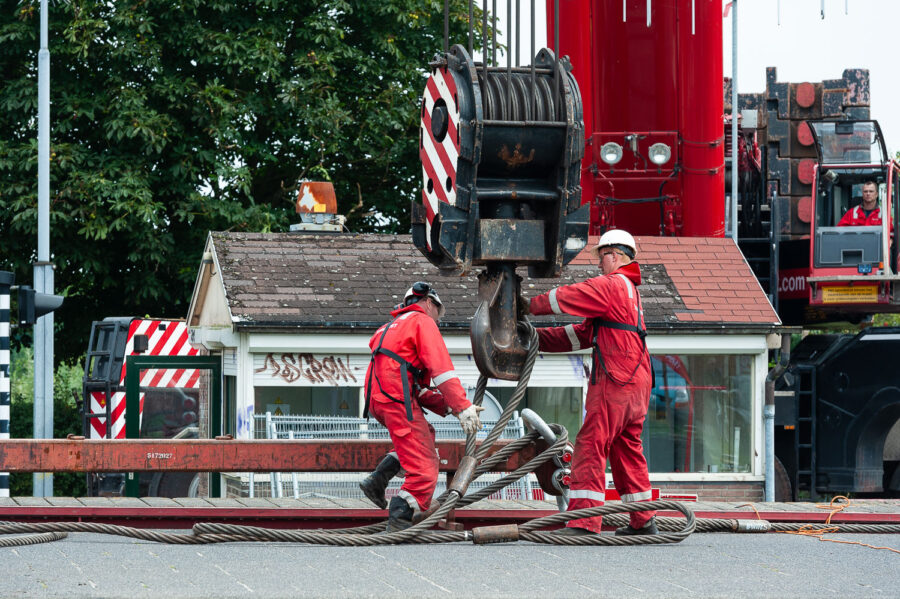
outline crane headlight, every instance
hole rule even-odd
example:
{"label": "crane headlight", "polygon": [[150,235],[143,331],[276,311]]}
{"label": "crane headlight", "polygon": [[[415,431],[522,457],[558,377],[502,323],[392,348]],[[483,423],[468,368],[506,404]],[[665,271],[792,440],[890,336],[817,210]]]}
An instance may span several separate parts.
{"label": "crane headlight", "polygon": [[649,149],[649,157],[651,161],[658,166],[661,166],[669,161],[671,157],[671,149],[666,143],[653,143]]}
{"label": "crane headlight", "polygon": [[622,146],[614,142],[606,142],[601,148],[600,154],[603,161],[609,165],[614,165],[621,160],[623,153]]}

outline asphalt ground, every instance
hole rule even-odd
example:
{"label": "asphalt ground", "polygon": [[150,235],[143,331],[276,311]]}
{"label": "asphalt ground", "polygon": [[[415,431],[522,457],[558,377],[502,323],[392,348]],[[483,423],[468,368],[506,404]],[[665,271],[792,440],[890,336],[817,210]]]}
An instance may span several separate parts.
{"label": "asphalt ground", "polygon": [[[39,545],[0,549],[0,597],[212,597],[542,597],[822,597],[900,597],[900,553],[788,534],[757,534],[695,533],[680,544],[637,547],[566,547],[522,543],[479,546],[468,544],[383,546],[356,548],[267,543],[236,543],[195,546],[174,546],[90,533],[73,533],[65,540]],[[900,535],[831,534],[825,538],[900,549]]]}

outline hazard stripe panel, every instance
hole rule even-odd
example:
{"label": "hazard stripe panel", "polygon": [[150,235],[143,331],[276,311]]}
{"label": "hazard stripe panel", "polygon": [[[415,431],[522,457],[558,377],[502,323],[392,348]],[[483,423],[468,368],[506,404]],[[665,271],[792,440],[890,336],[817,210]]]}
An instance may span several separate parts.
{"label": "hazard stripe panel", "polygon": [[[198,350],[190,346],[186,323],[179,321],[166,321],[146,319],[134,319],[129,328],[124,356],[138,355],[157,356],[193,356],[198,354]],[[199,369],[146,369],[141,374],[139,385],[143,387],[199,389],[200,373]],[[111,438],[125,439],[125,412],[126,404],[124,391],[115,391],[111,398]],[[107,429],[106,418],[93,418],[91,422],[90,439],[105,438]],[[97,414],[105,412],[105,398],[103,392],[94,392],[90,394],[91,404],[91,412]],[[134,354],[134,335],[146,335],[148,339],[148,351],[143,354]],[[123,364],[119,387],[123,389],[126,375],[126,365]],[[140,393],[140,408],[143,413],[144,393]]]}
{"label": "hazard stripe panel", "polygon": [[[423,187],[423,203],[426,214],[426,244],[431,249],[431,230],[433,219],[439,212],[439,201],[455,206],[457,193],[457,162],[459,158],[459,123],[460,115],[457,96],[457,87],[452,74],[444,68],[438,68],[433,70],[426,84],[422,102],[422,115],[420,127],[420,159],[422,163]],[[446,134],[442,140],[438,141],[433,134],[431,124],[432,113],[435,104],[441,100],[447,107],[449,120]]]}

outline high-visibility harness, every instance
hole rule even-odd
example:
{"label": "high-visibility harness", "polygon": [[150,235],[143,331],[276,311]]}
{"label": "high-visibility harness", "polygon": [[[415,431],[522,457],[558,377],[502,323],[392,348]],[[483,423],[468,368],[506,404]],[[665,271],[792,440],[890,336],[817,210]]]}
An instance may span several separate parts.
{"label": "high-visibility harness", "polygon": [[[592,349],[592,361],[591,384],[597,384],[596,373],[600,367],[611,381],[619,386],[624,386],[631,383],[641,363],[640,358],[628,379],[623,382],[614,377],[606,366],[601,353],[598,341],[599,329],[602,327],[632,332],[638,335],[641,341],[644,353],[648,353],[646,342],[647,331],[644,322],[640,297],[635,288],[637,311],[637,325],[633,325],[599,318],[592,319],[592,335],[591,339]],[[624,275],[618,274],[629,285],[633,287],[633,283]]]}
{"label": "high-visibility harness", "polygon": [[[364,417],[368,419],[368,412],[370,403],[373,377],[383,395],[394,402],[404,404],[408,421],[412,421],[413,417],[411,405],[411,391],[408,378],[408,373],[412,373],[415,379],[419,378],[425,373],[424,369],[417,368],[394,352],[382,347],[383,341],[391,325],[401,316],[398,316],[385,325],[384,330],[379,340],[378,346],[372,351],[372,365],[367,383],[364,412]],[[384,355],[394,360],[400,365],[403,394],[403,399],[396,399],[384,390],[378,377],[375,373],[375,357],[380,354]]]}

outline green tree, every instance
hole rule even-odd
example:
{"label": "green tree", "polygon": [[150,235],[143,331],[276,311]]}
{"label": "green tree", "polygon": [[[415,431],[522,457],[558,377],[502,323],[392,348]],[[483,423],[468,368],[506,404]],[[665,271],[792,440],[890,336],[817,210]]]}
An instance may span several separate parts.
{"label": "green tree", "polygon": [[[57,288],[68,297],[57,316],[57,353],[70,357],[83,354],[91,319],[125,314],[184,317],[207,230],[283,231],[291,220],[298,180],[326,173],[335,184],[340,208],[354,230],[406,231],[409,205],[421,184],[418,157],[418,107],[429,60],[442,47],[443,0],[186,0],[179,2],[75,0],[50,4],[51,92],[51,248],[55,255]],[[0,65],[5,78],[0,90],[0,228],[5,238],[0,250],[0,268],[14,270],[20,282],[31,281],[30,263],[35,259],[37,195],[37,54],[39,47],[39,0],[0,0]],[[465,39],[467,2],[452,1],[451,39]]]}
{"label": "green tree", "polygon": [[[34,362],[33,349],[24,346],[21,350],[12,354],[10,371],[11,381],[10,438],[33,438],[33,406]],[[61,363],[54,371],[54,438],[65,438],[70,434],[82,435],[81,414],[76,398],[80,398],[83,368],[79,363]],[[54,495],[74,497],[83,496],[86,491],[84,473],[56,473],[54,477]],[[10,477],[10,495],[15,496],[26,496],[32,494],[32,473],[13,473]]]}

